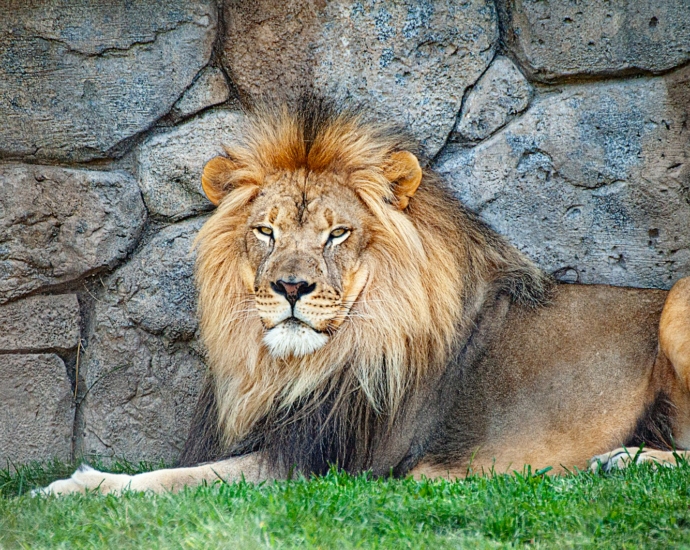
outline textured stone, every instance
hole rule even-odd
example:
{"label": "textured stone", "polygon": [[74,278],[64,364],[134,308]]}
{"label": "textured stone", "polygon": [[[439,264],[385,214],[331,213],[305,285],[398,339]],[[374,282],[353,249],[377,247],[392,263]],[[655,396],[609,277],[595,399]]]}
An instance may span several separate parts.
{"label": "textured stone", "polygon": [[226,78],[220,69],[212,67],[206,67],[198,76],[192,85],[174,106],[171,112],[171,117],[174,123],[179,121],[207,108],[223,103],[229,99],[230,92]]}
{"label": "textured stone", "polygon": [[8,460],[15,465],[34,460],[44,460],[51,457],[69,461],[72,451],[72,436],[74,413],[71,387],[64,364],[58,356],[51,354],[0,354],[0,438],[0,464],[6,465]]}
{"label": "textured stone", "polygon": [[686,0],[621,0],[613,2],[608,0],[556,1],[522,0],[499,0],[498,4],[507,33],[506,42],[525,69],[535,78],[545,81],[578,75],[617,75],[635,72],[662,72],[690,61],[690,3]]}
{"label": "textured stone", "polygon": [[690,103],[690,70],[686,69],[668,77],[573,86],[539,99],[524,115],[475,148],[447,152],[437,166],[467,206],[479,212],[483,219],[547,269],[570,281],[644,287],[668,288],[675,280],[690,273],[690,151],[686,122]]}
{"label": "textured stone", "polygon": [[4,302],[40,288],[70,282],[102,268],[111,267],[124,258],[134,245],[146,218],[146,212],[136,183],[127,173],[78,170],[46,166],[11,164],[0,166],[0,303]]}
{"label": "textured stone", "polygon": [[243,116],[236,112],[226,111],[210,111],[179,126],[149,138],[140,145],[137,151],[139,166],[139,181],[145,202],[152,215],[178,220],[208,210],[213,206],[203,193],[201,185],[201,177],[204,165],[207,161],[223,152],[222,144],[231,140],[238,130]]}
{"label": "textured stone", "polygon": [[83,448],[84,453],[105,456],[122,456],[134,460],[144,459],[173,461],[178,455],[184,443],[205,367],[196,338],[196,294],[193,281],[193,258],[190,252],[193,239],[204,220],[195,219],[171,226],[161,231],[124,266],[113,273],[105,282],[105,292],[95,305],[92,334],[82,360],[88,391],[82,407],[84,421]]}
{"label": "textured stone", "polygon": [[66,350],[76,348],[78,344],[80,333],[80,312],[79,305],[76,295],[72,294],[50,296],[35,296],[0,306],[0,351],[11,351],[36,352],[48,350]]}
{"label": "textured stone", "polygon": [[492,134],[528,107],[532,94],[532,87],[512,61],[504,56],[497,56],[490,66],[469,93],[465,101],[462,112],[455,129],[461,139],[467,141],[481,141]]}
{"label": "textured stone", "polygon": [[337,2],[275,2],[267,0],[249,3],[236,1],[226,2],[225,11],[226,32],[224,55],[225,63],[241,93],[278,96],[292,90],[313,86],[329,95],[347,96],[376,110],[390,120],[406,123],[410,131],[422,144],[429,156],[436,154],[453,128],[465,89],[479,77],[492,59],[498,37],[497,18],[493,2],[486,0],[468,0],[461,3],[445,0],[386,2],[382,0],[345,0]]}
{"label": "textured stone", "polygon": [[216,6],[212,0],[156,2],[152,0],[99,2],[85,0],[11,1],[0,19],[0,112],[4,115],[0,128],[0,156],[84,161],[123,153],[123,141],[146,129],[169,110],[208,61],[216,35]]}

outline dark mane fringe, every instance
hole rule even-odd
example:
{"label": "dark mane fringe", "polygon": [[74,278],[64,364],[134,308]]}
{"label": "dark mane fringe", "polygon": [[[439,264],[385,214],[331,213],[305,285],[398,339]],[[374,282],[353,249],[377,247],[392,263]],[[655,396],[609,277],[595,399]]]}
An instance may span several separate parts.
{"label": "dark mane fringe", "polygon": [[215,461],[225,453],[221,440],[221,436],[218,421],[218,412],[216,404],[214,386],[211,376],[207,373],[201,389],[185,444],[177,465],[182,466],[191,466],[210,461]]}
{"label": "dark mane fringe", "polygon": [[390,435],[391,424],[389,416],[373,409],[348,369],[327,387],[306,397],[286,410],[275,410],[257,424],[249,435],[229,449],[223,448],[220,437],[214,393],[210,378],[205,381],[197,405],[187,441],[177,465],[184,467],[260,451],[271,471],[287,476],[293,472],[325,474],[332,465],[353,473],[371,469],[374,446],[385,442]]}
{"label": "dark mane fringe", "polygon": [[332,465],[353,474],[371,469],[374,446],[384,443],[389,436],[390,423],[388,415],[374,410],[370,403],[357,386],[353,376],[347,371],[326,389],[302,399],[287,410],[275,410],[256,427],[254,447],[259,450],[271,469],[287,475],[293,471],[305,474],[325,474]]}

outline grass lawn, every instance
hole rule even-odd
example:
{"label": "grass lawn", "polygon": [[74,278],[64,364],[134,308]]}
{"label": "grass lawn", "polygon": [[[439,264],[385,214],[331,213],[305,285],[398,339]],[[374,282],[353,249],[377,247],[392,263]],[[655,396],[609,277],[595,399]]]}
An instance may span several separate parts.
{"label": "grass lawn", "polygon": [[[656,548],[690,547],[690,467],[652,469],[648,464],[609,474],[583,473],[559,477],[523,473],[490,478],[477,476],[461,482],[396,480],[371,480],[365,476],[353,477],[334,472],[322,478],[258,485],[244,483],[216,484],[163,495],[129,493],[121,497],[90,495],[30,498],[27,491],[71,472],[72,466],[56,463],[21,467],[18,471],[0,470],[0,548],[266,548],[502,548],[528,544],[535,547]],[[110,471],[141,471],[152,465],[116,464]]]}

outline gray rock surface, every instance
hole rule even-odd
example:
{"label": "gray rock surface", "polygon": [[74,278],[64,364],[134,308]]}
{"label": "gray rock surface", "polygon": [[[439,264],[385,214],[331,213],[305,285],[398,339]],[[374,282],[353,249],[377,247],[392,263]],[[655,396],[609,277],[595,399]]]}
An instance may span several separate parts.
{"label": "gray rock surface", "polygon": [[482,218],[550,272],[557,272],[568,280],[629,286],[667,288],[677,279],[690,273],[690,151],[686,121],[690,102],[690,72],[686,69],[668,77],[573,86],[539,99],[524,115],[475,148],[447,152],[437,166],[467,206],[479,212]]}
{"label": "gray rock surface", "polygon": [[0,438],[0,463],[4,467],[8,461],[17,464],[54,457],[63,460],[70,460],[72,451],[72,435],[74,415],[72,392],[64,363],[56,354],[0,354]]}
{"label": "gray rock surface", "polygon": [[251,3],[232,1],[225,4],[226,33],[224,55],[225,63],[241,93],[277,95],[312,85],[330,95],[348,96],[383,114],[387,120],[406,124],[411,132],[422,144],[429,156],[436,154],[453,128],[465,89],[476,81],[492,59],[498,37],[497,18],[493,2],[486,0],[470,0],[461,3],[445,0],[387,2],[383,0],[324,2],[276,2],[262,0]]}
{"label": "gray rock surface", "polygon": [[104,294],[95,305],[93,331],[83,357],[82,366],[88,391],[82,406],[84,425],[82,448],[85,453],[106,456],[122,456],[134,460],[148,459],[174,461],[178,456],[184,443],[205,368],[196,335],[196,294],[193,282],[193,258],[189,250],[203,220],[195,219],[168,227],[160,232],[123,267],[113,273],[107,281]]}
{"label": "gray rock surface", "polygon": [[0,306],[0,352],[16,352],[21,351],[25,353],[36,352],[48,350],[69,350],[77,347],[80,334],[80,310],[76,294],[65,294],[50,296],[34,296]]}
{"label": "gray rock surface", "polygon": [[111,267],[124,258],[134,245],[146,218],[146,213],[137,184],[132,177],[123,172],[104,172],[33,165],[9,164],[0,166],[0,304],[43,287],[67,283],[102,268]]}
{"label": "gray rock surface", "polygon": [[533,92],[532,87],[512,61],[504,56],[497,56],[487,70],[470,91],[464,103],[461,115],[455,129],[461,140],[472,142],[481,141],[492,134],[528,107]]}
{"label": "gray rock surface", "polygon": [[207,67],[199,74],[193,84],[175,104],[170,114],[173,121],[177,122],[207,108],[223,103],[229,99],[230,95],[230,90],[226,78],[220,69],[213,67]]}
{"label": "gray rock surface", "polygon": [[614,75],[635,72],[662,72],[690,61],[690,3],[686,0],[622,0],[613,2],[606,0],[556,1],[514,0],[498,0],[499,9],[506,31],[506,42],[525,69],[536,79],[547,81],[579,75]]}
{"label": "gray rock surface", "polygon": [[219,110],[207,112],[179,126],[153,136],[144,141],[137,149],[137,157],[139,164],[139,182],[146,205],[152,215],[177,220],[205,211],[210,210],[213,206],[203,193],[201,185],[201,177],[205,163],[212,158],[223,153],[223,143],[228,143],[236,136],[242,120],[242,115],[236,112]]}
{"label": "gray rock surface", "polygon": [[0,128],[0,156],[30,159],[56,159],[82,161],[121,154],[123,150],[122,142],[147,128],[170,109],[208,61],[216,35],[216,6],[212,0],[156,2],[152,0],[99,2],[85,0],[13,1],[0,18],[0,112],[4,115]]}

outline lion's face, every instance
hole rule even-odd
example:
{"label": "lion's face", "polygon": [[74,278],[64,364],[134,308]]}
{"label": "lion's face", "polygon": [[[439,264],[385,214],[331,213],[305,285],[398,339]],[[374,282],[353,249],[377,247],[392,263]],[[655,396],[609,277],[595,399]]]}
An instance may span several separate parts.
{"label": "lion's face", "polygon": [[370,237],[367,231],[369,214],[354,192],[342,183],[336,174],[317,174],[304,171],[277,173],[268,177],[259,195],[252,204],[244,232],[247,254],[251,270],[245,274],[245,284],[253,294],[256,308],[265,329],[264,342],[274,356],[302,356],[319,349],[346,318],[367,280],[367,271],[362,261]]}
{"label": "lion's face", "polygon": [[[273,358],[302,357],[322,348],[357,312],[356,304],[377,264],[392,262],[399,252],[394,246],[407,246],[401,234],[415,232],[403,213],[422,180],[422,170],[416,157],[410,152],[396,149],[397,141],[380,143],[372,138],[376,131],[362,132],[352,120],[336,119],[320,133],[305,138],[306,129],[281,113],[267,125],[259,121],[250,129],[246,142],[227,149],[228,155],[214,158],[205,165],[201,184],[207,197],[220,208],[202,232],[202,255],[212,263],[205,277],[215,301],[223,300],[214,293],[222,288],[227,295],[224,308],[204,304],[215,312],[204,317],[218,323],[226,323],[231,332],[238,333],[253,327],[253,336],[260,327],[255,318],[251,325],[237,322],[245,312],[257,313],[263,330],[261,340]],[[371,256],[377,242],[384,259],[372,260]],[[205,331],[207,340],[215,327]]]}

